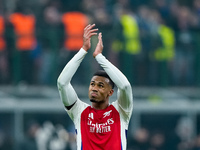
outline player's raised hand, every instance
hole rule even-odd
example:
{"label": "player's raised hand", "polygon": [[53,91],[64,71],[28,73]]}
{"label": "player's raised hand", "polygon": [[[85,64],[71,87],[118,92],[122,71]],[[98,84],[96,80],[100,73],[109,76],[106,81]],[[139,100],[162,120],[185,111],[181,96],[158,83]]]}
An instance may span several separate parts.
{"label": "player's raised hand", "polygon": [[103,49],[103,44],[102,37],[102,33],[100,32],[98,36],[98,42],[95,50],[93,54],[93,57],[95,57],[100,53],[102,53]]}
{"label": "player's raised hand", "polygon": [[90,24],[86,26],[84,30],[83,39],[83,44],[82,48],[87,51],[91,48],[91,38],[93,35],[97,35],[96,31],[98,31],[98,29],[97,28],[93,29],[93,26],[94,28],[95,24],[90,25]]}

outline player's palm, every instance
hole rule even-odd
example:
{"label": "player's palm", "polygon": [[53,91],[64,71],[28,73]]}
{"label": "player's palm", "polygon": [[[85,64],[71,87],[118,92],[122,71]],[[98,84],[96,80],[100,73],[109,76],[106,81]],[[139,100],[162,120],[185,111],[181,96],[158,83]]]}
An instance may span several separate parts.
{"label": "player's palm", "polygon": [[93,35],[97,35],[96,31],[99,29],[94,29],[92,28],[96,25],[94,23],[93,25],[89,25],[84,29],[83,40],[83,49],[87,51],[91,48],[91,43],[90,40],[91,42],[91,38]]}
{"label": "player's palm", "polygon": [[93,54],[94,58],[95,57],[100,53],[102,53],[103,49],[102,35],[102,33],[99,33],[98,38],[99,41],[98,42],[95,50]]}
{"label": "player's palm", "polygon": [[83,36],[84,46],[85,48],[83,49],[87,50],[91,48],[91,44],[90,39],[92,38],[84,37]]}

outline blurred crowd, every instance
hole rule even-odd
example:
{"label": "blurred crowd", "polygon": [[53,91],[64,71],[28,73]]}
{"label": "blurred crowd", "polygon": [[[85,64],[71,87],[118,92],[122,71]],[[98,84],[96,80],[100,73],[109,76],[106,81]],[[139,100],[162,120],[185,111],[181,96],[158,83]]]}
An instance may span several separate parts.
{"label": "blurred crowd", "polygon": [[163,132],[164,131],[152,131],[145,128],[141,128],[136,131],[136,132],[133,136],[133,137],[128,140],[128,150],[196,150],[200,149],[200,135],[191,140],[182,139],[179,135],[174,133],[170,133],[171,135],[168,134]]}
{"label": "blurred crowd", "polygon": [[73,133],[68,132],[63,126],[59,124],[55,125],[50,121],[46,121],[41,125],[40,126],[37,122],[33,122],[29,124],[24,137],[19,144],[19,145],[18,149],[21,150],[75,150],[76,148],[76,139],[74,131]]}
{"label": "blurred crowd", "polygon": [[0,150],[75,150],[76,148],[76,142],[75,131],[70,132],[65,129],[62,124],[54,124],[50,121],[48,120],[41,123],[36,122],[38,121],[32,121],[28,122],[24,130],[23,137],[20,138],[22,139],[14,139],[8,136],[5,131],[0,130]]}
{"label": "blurred crowd", "polygon": [[[157,121],[153,119],[153,117],[148,116],[149,120],[151,120],[151,122],[142,124],[139,128],[135,129],[133,132],[129,133],[128,140],[128,150],[197,150],[200,148],[200,144],[199,137],[200,139],[200,134],[194,133],[195,129],[193,124],[191,118],[184,116],[176,118],[172,117],[168,118],[163,116],[159,117]],[[162,125],[161,125],[159,120],[162,120]],[[165,118],[163,119],[160,118]]]}
{"label": "blurred crowd", "polygon": [[75,131],[70,129],[67,130],[63,125],[59,124],[53,124],[53,122],[49,120],[47,120],[40,123],[37,121],[27,121],[25,126],[24,131],[22,134],[23,136],[18,139],[14,139],[14,138],[11,133],[7,133],[4,128],[0,128],[0,150],[76,150],[76,138]]}
{"label": "blurred crowd", "polygon": [[[104,0],[100,1],[84,0],[64,1],[66,0],[39,0],[33,1],[29,0],[25,1],[21,0],[12,1],[0,0],[0,84],[18,84],[22,83],[31,84],[38,84],[55,85],[58,76],[63,67],[78,50],[82,44],[82,38],[83,28],[90,23],[95,23],[96,25],[103,34],[104,46],[104,54],[109,60],[123,71],[133,85],[158,86],[196,86],[200,85],[200,64],[199,60],[200,54],[200,33],[200,0],[135,0]],[[80,84],[87,84],[90,78],[89,75],[98,66],[94,63],[91,63],[92,58],[86,55],[86,59],[80,67],[80,71],[74,78],[74,82]],[[92,50],[97,39],[93,38]],[[84,72],[87,68],[88,72]]]}

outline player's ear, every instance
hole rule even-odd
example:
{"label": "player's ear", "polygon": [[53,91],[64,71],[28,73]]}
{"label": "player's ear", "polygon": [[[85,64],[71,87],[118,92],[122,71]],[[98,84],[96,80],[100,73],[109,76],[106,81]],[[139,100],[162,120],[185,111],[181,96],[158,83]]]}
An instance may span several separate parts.
{"label": "player's ear", "polygon": [[109,93],[109,96],[112,96],[114,92],[114,90],[112,88]]}

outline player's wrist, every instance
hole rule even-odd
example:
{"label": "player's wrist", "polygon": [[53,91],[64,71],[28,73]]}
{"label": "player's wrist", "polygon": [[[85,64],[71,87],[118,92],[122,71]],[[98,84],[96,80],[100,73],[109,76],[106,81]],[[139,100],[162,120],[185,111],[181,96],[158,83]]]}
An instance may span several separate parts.
{"label": "player's wrist", "polygon": [[82,46],[82,50],[83,48],[86,52],[90,49],[85,46]]}
{"label": "player's wrist", "polygon": [[95,55],[93,52],[93,56],[95,59],[98,55],[102,55],[102,54],[100,51],[99,53],[95,53]]}

